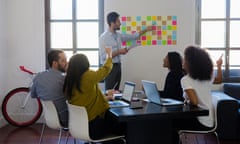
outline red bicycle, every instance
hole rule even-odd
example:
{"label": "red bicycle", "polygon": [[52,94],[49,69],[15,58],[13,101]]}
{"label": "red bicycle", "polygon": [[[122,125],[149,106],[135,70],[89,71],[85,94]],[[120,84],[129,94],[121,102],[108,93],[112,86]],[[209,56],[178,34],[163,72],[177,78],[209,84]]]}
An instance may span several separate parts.
{"label": "red bicycle", "polygon": [[28,74],[29,74],[30,78],[31,78],[31,82],[28,87],[22,87],[16,88],[7,93],[7,94],[4,99],[2,105],[2,111],[3,115],[7,122],[15,126],[20,127],[25,127],[34,124],[40,117],[42,113],[42,105],[39,98],[31,98],[30,87],[31,89],[32,81],[33,79],[36,74],[37,73],[34,73],[30,70],[27,69],[23,66],[19,66],[20,70]]}

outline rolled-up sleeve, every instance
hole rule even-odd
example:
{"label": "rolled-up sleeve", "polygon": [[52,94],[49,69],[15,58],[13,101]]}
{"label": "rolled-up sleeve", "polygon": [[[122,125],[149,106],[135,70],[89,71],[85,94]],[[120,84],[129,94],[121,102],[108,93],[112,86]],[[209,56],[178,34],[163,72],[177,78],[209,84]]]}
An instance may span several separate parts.
{"label": "rolled-up sleeve", "polygon": [[135,40],[137,40],[139,37],[139,33],[136,33],[132,34],[121,34],[121,37],[122,41]]}

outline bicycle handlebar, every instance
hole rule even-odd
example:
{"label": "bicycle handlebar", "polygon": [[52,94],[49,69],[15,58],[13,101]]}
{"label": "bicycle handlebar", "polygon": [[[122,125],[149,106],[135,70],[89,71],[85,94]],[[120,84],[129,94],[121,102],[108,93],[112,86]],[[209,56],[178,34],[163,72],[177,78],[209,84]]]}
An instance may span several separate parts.
{"label": "bicycle handlebar", "polygon": [[31,70],[27,69],[23,66],[19,66],[20,70],[24,72],[26,72],[32,75],[34,74]]}

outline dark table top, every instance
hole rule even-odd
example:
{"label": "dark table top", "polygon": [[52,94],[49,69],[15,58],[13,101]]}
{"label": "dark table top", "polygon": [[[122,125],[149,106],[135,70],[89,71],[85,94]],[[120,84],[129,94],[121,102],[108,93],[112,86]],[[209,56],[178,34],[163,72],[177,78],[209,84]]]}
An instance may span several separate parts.
{"label": "dark table top", "polygon": [[133,120],[139,120],[162,119],[166,119],[173,118],[171,119],[178,118],[184,118],[200,116],[208,115],[209,113],[210,112],[206,109],[201,108],[199,107],[188,105],[181,105],[167,106],[163,106],[152,103],[147,102],[143,101],[139,101],[142,102],[143,107],[142,108],[132,109],[130,107],[112,108],[111,107],[110,111],[115,119],[116,118],[119,122],[125,122]]}

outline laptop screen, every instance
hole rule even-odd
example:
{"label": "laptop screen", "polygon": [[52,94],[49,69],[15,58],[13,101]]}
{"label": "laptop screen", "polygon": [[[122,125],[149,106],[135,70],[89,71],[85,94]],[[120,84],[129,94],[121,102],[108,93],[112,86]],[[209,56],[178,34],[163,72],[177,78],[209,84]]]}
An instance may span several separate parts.
{"label": "laptop screen", "polygon": [[123,94],[122,98],[125,100],[130,102],[132,98],[135,88],[135,86],[136,84],[132,82],[127,81],[124,83]]}
{"label": "laptop screen", "polygon": [[142,80],[143,87],[146,95],[148,99],[152,102],[157,103],[159,104],[161,100],[160,101],[160,96],[158,92],[158,89],[156,83],[152,81]]}
{"label": "laptop screen", "polygon": [[183,103],[184,102],[168,98],[162,99],[161,98],[161,97],[158,91],[157,85],[156,83],[152,81],[142,80],[142,82],[144,89],[146,95],[149,101],[157,104],[166,105],[164,106],[169,105],[182,105]]}

